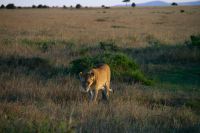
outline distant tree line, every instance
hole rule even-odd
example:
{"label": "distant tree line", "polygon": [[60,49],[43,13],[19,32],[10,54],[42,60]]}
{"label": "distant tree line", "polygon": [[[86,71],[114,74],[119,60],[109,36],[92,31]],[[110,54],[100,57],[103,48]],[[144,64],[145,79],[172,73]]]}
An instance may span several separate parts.
{"label": "distant tree line", "polygon": [[6,8],[7,9],[15,9],[17,7],[13,4],[9,4],[5,6],[2,4],[0,8],[2,9]]}
{"label": "distant tree line", "polygon": [[[33,7],[24,7],[18,6],[17,8],[14,4],[10,3],[11,4],[7,4],[6,6],[2,4],[0,7],[0,9],[14,9],[19,8],[17,9],[24,8],[51,8],[49,6],[40,4],[38,6],[34,5],[31,6]],[[75,8],[78,9],[83,8],[81,4],[76,4]],[[102,4],[101,8],[107,9],[111,8],[110,7],[103,5]],[[129,4],[130,0],[122,0],[124,1],[121,1],[126,3],[126,7],[128,2]],[[173,6],[178,6],[178,4],[174,2],[170,4]],[[133,2],[131,5],[131,7],[135,7],[137,5]],[[67,9],[68,7],[64,5],[63,6],[62,8]],[[74,6],[70,6],[71,10],[73,7]],[[87,6],[84,8],[89,8]],[[53,8],[55,8],[54,5]],[[60,7],[55,7],[58,8]]]}
{"label": "distant tree line", "polygon": [[[49,8],[49,6],[40,4],[40,5],[37,6],[37,8]],[[33,4],[32,9],[34,6]]]}
{"label": "distant tree line", "polygon": [[[18,9],[23,8],[20,6],[16,7],[14,4],[10,3],[11,4],[7,4],[6,6],[2,4],[0,7],[2,9],[13,9],[20,8]],[[34,5],[32,5],[32,9],[33,8],[49,8],[49,6],[40,4],[38,6]],[[22,7],[24,8],[31,8],[31,7]]]}
{"label": "distant tree line", "polygon": [[[17,7],[12,3],[11,3],[7,5],[6,6],[2,4],[0,7],[0,9],[14,9],[19,8],[17,9],[24,8],[35,8],[33,9],[38,8],[51,8],[49,6],[40,4],[37,6],[38,5],[33,5],[30,7],[23,7],[19,6]],[[82,6],[81,4],[76,4],[76,6],[74,7],[71,5],[69,8],[72,8],[70,9],[75,8],[78,9],[83,8]],[[110,8],[109,6],[102,5],[101,8],[107,9],[111,9]],[[68,7],[65,5],[64,4],[62,8],[67,9]],[[135,7],[137,5],[134,3],[132,3],[132,7]],[[60,8],[57,6],[55,7],[54,5],[52,8]],[[84,8],[89,8],[87,6],[85,7]]]}
{"label": "distant tree line", "polygon": [[[51,8],[49,6],[40,4],[38,6],[34,5],[31,6],[33,7],[20,7],[22,6],[17,7],[13,4],[12,3],[7,5],[6,6],[2,4],[0,7],[0,9],[10,9],[23,8]],[[74,7],[77,9],[78,9],[82,8],[81,4],[78,4]],[[63,5],[63,8],[67,8],[67,6]],[[73,8],[73,6],[70,6],[70,8]],[[55,8],[54,5],[53,8]],[[55,7],[58,8],[60,7]],[[87,8],[89,7],[84,7]]]}

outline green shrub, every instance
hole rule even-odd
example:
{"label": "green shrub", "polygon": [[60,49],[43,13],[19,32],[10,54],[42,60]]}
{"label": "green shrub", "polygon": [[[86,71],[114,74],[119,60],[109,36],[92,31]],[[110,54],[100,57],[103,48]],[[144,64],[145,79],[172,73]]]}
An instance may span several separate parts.
{"label": "green shrub", "polygon": [[158,47],[163,43],[161,41],[156,38],[154,37],[156,36],[154,36],[150,34],[151,35],[147,35],[146,38],[146,40],[150,46],[157,47]]}
{"label": "green shrub", "polygon": [[6,38],[2,39],[1,43],[7,45],[13,44],[14,43],[14,39],[10,38]]}
{"label": "green shrub", "polygon": [[115,42],[113,40],[109,40],[107,41],[101,41],[95,46],[87,46],[83,45],[76,49],[76,53],[79,55],[84,56],[88,55],[91,56],[96,55],[100,53],[111,52],[116,52],[121,50],[119,48],[116,44],[115,46]]}
{"label": "green shrub", "polygon": [[101,54],[91,57],[85,57],[72,61],[70,64],[69,70],[70,74],[73,74],[78,75],[79,72],[83,71],[87,71],[99,65],[100,64],[105,63],[109,65],[111,67],[112,79],[120,80],[121,81],[136,82],[140,82],[146,85],[150,85],[151,84],[151,80],[147,79],[143,73],[140,70],[138,66],[134,61],[134,60],[130,58],[124,54],[120,53],[103,53],[105,54]]}
{"label": "green shrub", "polygon": [[200,46],[200,33],[199,35],[195,35],[197,36],[193,35],[189,38],[191,38],[191,44],[194,46]]}
{"label": "green shrub", "polygon": [[52,48],[53,45],[64,45],[70,48],[74,47],[74,42],[70,41],[60,40],[33,40],[27,39],[24,39],[20,40],[20,43],[23,45],[25,45],[38,48],[40,50],[43,52],[47,52],[50,48]]}
{"label": "green shrub", "polygon": [[113,25],[110,27],[115,28],[126,28],[126,26],[117,25]]}
{"label": "green shrub", "polygon": [[119,49],[115,44],[115,42],[111,40],[111,41],[104,42],[100,42],[99,45],[100,45],[100,49],[107,51],[118,51]]}
{"label": "green shrub", "polygon": [[[51,49],[51,46],[56,44],[57,43],[56,40],[34,40],[24,39],[20,41],[22,42],[21,43],[24,45],[34,46],[38,48],[43,52],[47,52],[50,47]],[[64,42],[60,42],[62,41],[58,42],[59,43],[66,43]]]}
{"label": "green shrub", "polygon": [[63,41],[62,40],[61,44],[65,44],[65,45],[68,49],[73,50],[76,48],[76,45],[74,41],[72,40],[68,40],[70,41],[65,41],[67,42]]}
{"label": "green shrub", "polygon": [[99,18],[95,20],[98,22],[103,22],[108,21],[106,19],[108,18]]}

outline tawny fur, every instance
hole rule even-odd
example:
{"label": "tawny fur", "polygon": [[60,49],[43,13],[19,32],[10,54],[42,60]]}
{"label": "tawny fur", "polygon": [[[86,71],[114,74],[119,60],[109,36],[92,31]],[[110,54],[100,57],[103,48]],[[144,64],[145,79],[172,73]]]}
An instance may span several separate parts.
{"label": "tawny fur", "polygon": [[113,91],[110,88],[110,83],[111,73],[109,65],[105,64],[102,65],[96,68],[91,69],[89,72],[85,73],[80,72],[79,74],[81,82],[83,87],[86,92],[89,92],[90,96],[90,100],[94,100],[92,101],[96,102],[99,90],[103,90],[102,93],[102,95],[105,95],[107,100],[110,94],[110,91]]}

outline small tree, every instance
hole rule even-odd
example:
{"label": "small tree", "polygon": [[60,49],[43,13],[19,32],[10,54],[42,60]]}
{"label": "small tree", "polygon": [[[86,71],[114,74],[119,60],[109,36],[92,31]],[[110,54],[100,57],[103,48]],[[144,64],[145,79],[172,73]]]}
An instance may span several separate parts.
{"label": "small tree", "polygon": [[45,5],[43,5],[43,8],[49,8],[49,6]]}
{"label": "small tree", "polygon": [[182,9],[181,8],[180,12],[183,13],[186,11]]}
{"label": "small tree", "polygon": [[5,7],[8,9],[15,9],[16,8],[14,4],[9,4]]}
{"label": "small tree", "polygon": [[63,7],[65,10],[67,8],[64,4]]}
{"label": "small tree", "polygon": [[36,8],[36,6],[34,5],[32,5],[32,8]]}
{"label": "small tree", "polygon": [[131,1],[129,0],[125,0],[121,1],[126,3],[126,7],[127,5],[127,3]]}
{"label": "small tree", "polygon": [[170,5],[174,6],[178,6],[178,4],[174,2]]}
{"label": "small tree", "polygon": [[136,5],[134,2],[130,5],[133,7],[137,6]]}
{"label": "small tree", "polygon": [[76,9],[80,9],[82,6],[79,4],[77,4],[76,7]]}
{"label": "small tree", "polygon": [[0,8],[2,9],[6,7],[2,4]]}
{"label": "small tree", "polygon": [[43,5],[39,4],[37,8],[43,8]]}

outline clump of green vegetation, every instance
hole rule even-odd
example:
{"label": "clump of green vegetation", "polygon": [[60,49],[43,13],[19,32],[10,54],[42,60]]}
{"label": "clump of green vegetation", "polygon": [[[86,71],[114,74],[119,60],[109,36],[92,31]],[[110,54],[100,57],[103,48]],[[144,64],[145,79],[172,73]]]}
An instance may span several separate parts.
{"label": "clump of green vegetation", "polygon": [[72,40],[70,40],[66,42],[64,40],[63,42],[68,49],[73,50],[75,49],[76,45],[74,41]]}
{"label": "clump of green vegetation", "polygon": [[135,63],[133,59],[129,58],[127,55],[120,53],[103,53],[105,54],[101,54],[91,57],[85,57],[77,59],[71,62],[70,64],[69,73],[78,75],[77,74],[82,71],[87,71],[99,65],[100,64],[104,63],[108,64],[111,68],[112,78],[118,80],[122,81],[135,82],[140,82],[146,85],[148,85],[152,84],[152,81],[147,78],[142,72],[139,68],[139,66]]}
{"label": "clump of green vegetation", "polygon": [[197,36],[193,35],[189,38],[191,38],[191,45],[194,46],[200,46],[200,33],[199,35],[195,35]]}
{"label": "clump of green vegetation", "polygon": [[39,48],[42,52],[47,52],[53,45],[60,44],[69,44],[71,48],[73,45],[71,42],[67,42],[63,40],[36,40],[22,39],[21,42],[21,44],[25,45]]}
{"label": "clump of green vegetation", "polygon": [[106,18],[99,18],[95,20],[98,22],[105,22],[106,20]]}
{"label": "clump of green vegetation", "polygon": [[103,41],[99,43],[100,49],[107,51],[118,51],[119,49],[119,47],[115,45],[115,42],[111,40],[112,41],[106,41],[108,42]]}
{"label": "clump of green vegetation", "polygon": [[56,42],[52,40],[32,40],[24,39],[20,42],[24,45],[33,46],[35,46],[41,50],[43,52],[49,51],[48,50],[51,46],[56,44]]}
{"label": "clump of green vegetation", "polygon": [[200,46],[200,34],[196,35],[192,35],[190,36],[190,40],[186,41],[185,44],[190,48],[199,48]]}
{"label": "clump of green vegetation", "polygon": [[102,41],[101,41],[95,46],[86,46],[82,45],[82,46],[78,48],[76,47],[77,48],[75,52],[78,54],[76,55],[87,56],[85,55],[89,56],[96,55],[100,53],[111,52],[119,52],[120,50],[120,48],[116,45],[114,40],[110,39],[112,40]]}
{"label": "clump of green vegetation", "polygon": [[162,43],[161,44],[160,40],[158,40],[155,36],[151,35],[147,35],[146,38],[147,41],[149,45],[155,47],[159,47]]}
{"label": "clump of green vegetation", "polygon": [[191,107],[191,108],[196,110],[200,110],[200,99],[191,99],[193,100],[189,100],[186,102],[186,106]]}
{"label": "clump of green vegetation", "polygon": [[126,26],[117,25],[113,25],[110,27],[115,28],[126,28]]}
{"label": "clump of green vegetation", "polygon": [[10,38],[5,38],[3,39],[2,39],[1,43],[7,45],[9,45],[13,43],[14,41],[14,39]]}

